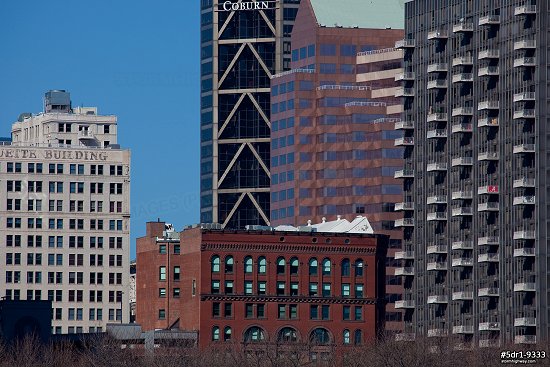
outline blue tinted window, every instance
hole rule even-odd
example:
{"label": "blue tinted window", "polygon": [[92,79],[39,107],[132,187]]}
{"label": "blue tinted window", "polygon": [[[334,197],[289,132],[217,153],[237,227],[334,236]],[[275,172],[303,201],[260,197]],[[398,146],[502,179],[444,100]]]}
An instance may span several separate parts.
{"label": "blue tinted window", "polygon": [[294,144],[294,135],[289,135],[287,138],[287,146],[295,145]]}
{"label": "blue tinted window", "polygon": [[278,94],[278,85],[273,85],[272,87],[271,94],[272,92],[272,96],[277,96]]}
{"label": "blue tinted window", "polygon": [[320,73],[323,74],[332,74],[336,73],[336,64],[332,63],[321,63],[320,66]]}
{"label": "blue tinted window", "polygon": [[299,100],[299,107],[302,109],[310,108],[312,107],[312,103],[311,100],[302,98],[302,99]]}
{"label": "blue tinted window", "polygon": [[278,149],[278,139],[272,139],[271,145],[271,149]]}
{"label": "blue tinted window", "polygon": [[374,46],[370,45],[362,45],[361,48],[361,52],[373,51],[375,48]]}
{"label": "blue tinted window", "polygon": [[277,167],[278,165],[278,158],[277,156],[273,156],[271,159],[271,167]]}
{"label": "blue tinted window", "polygon": [[302,47],[301,49],[300,47],[300,59],[304,59],[307,58],[307,49],[306,47]]}
{"label": "blue tinted window", "polygon": [[287,120],[285,119],[283,119],[279,121],[279,130],[282,130],[287,128]]}
{"label": "blue tinted window", "polygon": [[273,114],[278,113],[278,103],[273,103],[271,109],[271,113]]}
{"label": "blue tinted window", "polygon": [[296,50],[292,50],[292,61],[298,61],[299,57],[299,50],[295,49]]}
{"label": "blue tinted window", "polygon": [[287,177],[286,172],[281,172],[279,176],[279,182],[281,183],[285,183],[287,181]]}
{"label": "blue tinted window", "polygon": [[382,188],[382,194],[401,194],[402,192],[402,186],[400,185],[383,185]]}
{"label": "blue tinted window", "polygon": [[285,101],[283,101],[279,103],[279,112],[283,112],[286,111],[287,107],[287,102]]}
{"label": "blue tinted window", "polygon": [[310,153],[301,152],[300,155],[300,162],[311,162],[312,158],[312,154]]}
{"label": "blue tinted window", "polygon": [[289,128],[294,127],[294,117],[291,117],[287,119],[287,127]]}
{"label": "blue tinted window", "polygon": [[311,117],[300,117],[300,126],[312,126],[312,121]]}
{"label": "blue tinted window", "polygon": [[[293,181],[294,179],[294,171],[288,171],[287,174],[287,180],[289,181]],[[292,162],[294,162],[294,155],[292,152]],[[289,162],[290,164],[290,159]]]}
{"label": "blue tinted window", "polygon": [[273,121],[272,124],[272,131],[278,131],[279,121]]}
{"label": "blue tinted window", "polygon": [[341,64],[340,68],[340,72],[343,74],[354,74],[355,72],[355,65],[351,64]]}
{"label": "blue tinted window", "polygon": [[279,90],[279,94],[285,94],[287,92],[286,87],[286,83],[282,83],[281,85],[280,83]]}
{"label": "blue tinted window", "polygon": [[279,182],[278,178],[278,174],[272,174],[272,178],[271,183],[274,184],[278,184]]}
{"label": "blue tinted window", "polygon": [[201,108],[207,108],[212,107],[212,105],[213,99],[212,94],[211,94],[201,97]]}
{"label": "blue tinted window", "polygon": [[212,140],[212,128],[210,128],[201,131],[201,142],[209,141]]}
{"label": "blue tinted window", "polygon": [[294,81],[291,81],[287,83],[287,92],[291,92],[294,91]]}
{"label": "blue tinted window", "polygon": [[299,87],[301,91],[308,91],[313,90],[314,86],[314,83],[311,81],[305,80],[303,80],[299,82]]}
{"label": "blue tinted window", "polygon": [[294,163],[294,153],[288,153],[287,156],[287,161],[289,164]]}
{"label": "blue tinted window", "polygon": [[294,215],[294,206],[291,206],[287,208],[287,216],[289,217],[293,217]]}
{"label": "blue tinted window", "polygon": [[209,79],[202,80],[201,83],[201,91],[204,92],[212,90],[212,78],[207,78]]}
{"label": "blue tinted window", "polygon": [[294,99],[289,99],[288,102],[287,106],[288,110],[293,110],[295,106],[294,105]]}
{"label": "blue tinted window", "polygon": [[212,74],[212,62],[209,62],[201,64],[201,75],[207,75]]}
{"label": "blue tinted window", "polygon": [[313,44],[308,46],[308,57],[312,57],[315,56],[315,45]]}
{"label": "blue tinted window", "polygon": [[355,45],[341,45],[340,48],[340,55],[343,56],[356,56],[357,53]]}
{"label": "blue tinted window", "polygon": [[320,47],[320,55],[323,56],[336,56],[336,45],[334,44],[321,44]]}

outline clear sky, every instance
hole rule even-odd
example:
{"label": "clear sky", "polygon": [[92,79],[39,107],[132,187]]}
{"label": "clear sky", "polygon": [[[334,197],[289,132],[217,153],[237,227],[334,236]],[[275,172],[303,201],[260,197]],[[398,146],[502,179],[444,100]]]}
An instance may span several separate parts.
{"label": "clear sky", "polygon": [[119,144],[132,150],[131,183],[131,257],[135,258],[135,238],[144,235],[146,221],[161,219],[174,224],[176,229],[199,221],[199,15],[199,0],[126,1],[122,0],[0,0],[0,136],[10,136],[11,125],[22,112],[41,113],[43,93],[50,89],[64,89],[70,91],[73,106],[97,106],[100,114],[114,114],[118,116]]}

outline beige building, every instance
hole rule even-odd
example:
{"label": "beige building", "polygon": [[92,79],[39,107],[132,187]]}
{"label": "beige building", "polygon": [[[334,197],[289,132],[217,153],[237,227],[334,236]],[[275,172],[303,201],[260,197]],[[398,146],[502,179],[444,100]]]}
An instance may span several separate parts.
{"label": "beige building", "polygon": [[51,300],[53,309],[52,333],[100,332],[105,330],[105,325],[110,322],[128,322],[130,223],[130,151],[121,149],[117,144],[117,121],[115,116],[102,116],[97,114],[97,108],[71,108],[69,94],[64,91],[51,91],[46,94],[44,112],[37,115],[22,114],[12,127],[12,142],[0,146],[0,184],[5,188],[0,191],[0,239],[5,242],[0,247],[0,261],[5,267],[0,273],[0,295],[13,299],[30,300],[34,299]]}

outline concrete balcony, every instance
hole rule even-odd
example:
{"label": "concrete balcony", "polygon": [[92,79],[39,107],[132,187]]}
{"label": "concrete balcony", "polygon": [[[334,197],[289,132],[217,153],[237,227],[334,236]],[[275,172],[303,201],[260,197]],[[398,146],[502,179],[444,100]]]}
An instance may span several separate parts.
{"label": "concrete balcony", "polygon": [[396,87],[395,97],[413,97],[415,96],[415,92],[414,88],[410,88],[398,87],[397,89]]}
{"label": "concrete balcony", "polygon": [[536,318],[534,317],[524,317],[520,318],[515,318],[514,322],[514,326],[517,327],[536,327]]}
{"label": "concrete balcony", "polygon": [[394,211],[414,211],[414,203],[412,202],[402,202],[400,203],[396,203],[395,206]]}
{"label": "concrete balcony", "polygon": [[514,249],[513,257],[535,257],[536,255],[535,248],[528,247],[524,247],[522,248],[518,248]]}
{"label": "concrete balcony", "polygon": [[415,252],[413,251],[399,251],[395,253],[394,258],[397,260],[414,260],[415,256]]}
{"label": "concrete balcony", "polygon": [[414,178],[414,170],[409,169],[405,169],[403,170],[399,170],[394,173],[394,178]]}
{"label": "concrete balcony", "polygon": [[536,152],[535,148],[535,144],[522,144],[518,145],[515,145],[513,148],[513,153],[516,154],[530,153],[534,153]]}
{"label": "concrete balcony", "polygon": [[395,334],[395,340],[398,341],[414,341],[415,339],[415,334],[413,333],[399,333]]}
{"label": "concrete balcony", "polygon": [[488,66],[480,68],[479,68],[478,72],[478,76],[480,77],[487,76],[498,76],[499,74],[499,67],[497,66]]}
{"label": "concrete balcony", "polygon": [[536,201],[536,200],[535,196],[517,196],[519,197],[514,197],[513,201],[513,205],[535,205]]}
{"label": "concrete balcony", "polygon": [[491,161],[499,160],[499,153],[497,152],[480,152],[478,155],[478,160],[481,161]]}
{"label": "concrete balcony", "polygon": [[453,208],[452,211],[452,215],[453,217],[462,216],[472,216],[473,214],[473,212],[472,207],[461,207],[457,208]]}
{"label": "concrete balcony", "polygon": [[395,48],[400,49],[410,48],[414,48],[415,46],[415,40],[413,39],[404,39],[395,42]]}
{"label": "concrete balcony", "polygon": [[474,24],[470,22],[461,22],[454,25],[453,26],[453,33],[466,32],[473,32],[474,30]]}
{"label": "concrete balcony", "polygon": [[473,259],[472,258],[468,258],[460,257],[458,258],[454,258],[452,261],[452,267],[473,267],[474,263]]}
{"label": "concrete balcony", "polygon": [[400,300],[395,302],[395,306],[393,306],[397,309],[414,309],[415,307],[415,301],[413,300]]}
{"label": "concrete balcony", "polygon": [[412,218],[403,218],[395,220],[395,227],[414,227],[414,219]]}
{"label": "concrete balcony", "polygon": [[478,187],[478,195],[491,194],[498,194],[499,192],[499,186],[497,185],[486,185]]}
{"label": "concrete balcony", "polygon": [[448,32],[444,30],[436,30],[428,32],[427,38],[428,40],[443,39],[447,39],[448,37]]}
{"label": "concrete balcony", "polygon": [[523,93],[518,93],[514,94],[513,98],[513,102],[531,101],[535,101],[536,96],[535,92],[521,92]]}
{"label": "concrete balcony", "polygon": [[514,42],[514,50],[531,49],[536,49],[536,40],[520,40],[522,41],[518,41]]}
{"label": "concrete balcony", "polygon": [[446,221],[447,219],[447,213],[445,212],[433,212],[427,214],[427,221]]}
{"label": "concrete balcony", "polygon": [[446,121],[448,120],[448,116],[447,113],[432,113],[427,115],[427,122]]}
{"label": "concrete balcony", "polygon": [[452,116],[472,116],[474,111],[473,107],[457,107],[459,108],[454,108],[452,111]]}
{"label": "concrete balcony", "polygon": [[437,80],[432,80],[428,81],[427,86],[427,88],[428,90],[433,89],[447,89],[448,87],[448,83],[446,79],[435,79]]}
{"label": "concrete balcony", "polygon": [[488,202],[486,203],[482,203],[478,204],[478,212],[498,212],[500,207],[498,202]]}
{"label": "concrete balcony", "polygon": [[397,267],[399,268],[395,268],[394,276],[414,276],[414,268],[412,267]]}
{"label": "concrete balcony", "polygon": [[536,239],[536,235],[535,231],[525,230],[521,230],[519,231],[515,231],[513,235],[513,239],[516,240],[532,240]]}
{"label": "concrete balcony", "polygon": [[513,118],[514,119],[532,119],[536,118],[536,111],[533,109],[525,109],[525,108],[520,110],[514,111]]}
{"label": "concrete balcony", "polygon": [[452,243],[452,250],[472,250],[473,248],[473,242],[470,240],[466,240],[462,241],[456,241]]}
{"label": "concrete balcony", "polygon": [[535,67],[536,65],[536,58],[534,57],[521,57],[514,59],[514,61],[513,65],[515,68],[522,67]]}
{"label": "concrete balcony", "polygon": [[399,121],[395,123],[395,130],[413,130],[414,128],[414,122],[412,121]]}
{"label": "concrete balcony", "polygon": [[479,323],[479,331],[500,331],[501,325],[500,327],[500,322],[482,322],[484,323]]}
{"label": "concrete balcony", "polygon": [[414,81],[415,79],[415,73],[413,72],[404,72],[396,75],[394,79],[396,81]]}
{"label": "concrete balcony", "polygon": [[427,271],[447,271],[448,269],[447,262],[431,262],[427,263]]}
{"label": "concrete balcony", "polygon": [[445,163],[430,163],[428,164],[427,165],[427,170],[428,172],[439,171],[446,171],[447,169],[447,164]]}
{"label": "concrete balcony", "polygon": [[458,291],[452,293],[452,300],[469,301],[473,300],[473,292],[471,291]]}
{"label": "concrete balcony", "polygon": [[435,63],[428,65],[427,70],[428,73],[444,72],[448,72],[448,64],[446,63]]}
{"label": "concrete balcony", "polygon": [[414,146],[414,137],[401,137],[403,138],[399,138],[395,139],[394,145],[397,146]]}
{"label": "concrete balcony", "polygon": [[427,139],[443,138],[447,138],[448,136],[447,129],[437,129],[433,130],[428,130],[427,133]]}
{"label": "concrete balcony", "polygon": [[478,263],[490,262],[497,263],[500,261],[500,257],[498,253],[485,253],[483,254],[479,254],[478,257]]}
{"label": "concrete balcony", "polygon": [[472,166],[473,164],[473,158],[471,157],[461,157],[459,158],[453,158],[451,164],[453,167],[458,166]]}
{"label": "concrete balcony", "polygon": [[479,18],[478,25],[482,26],[499,25],[500,23],[500,16],[498,15],[488,15]]}
{"label": "concrete balcony", "polygon": [[470,123],[455,123],[457,124],[453,124],[452,127],[451,132],[454,133],[471,133],[473,130],[473,125]]}
{"label": "concrete balcony", "polygon": [[499,59],[500,57],[500,53],[499,49],[487,49],[479,52],[478,57],[479,60],[486,59]]}
{"label": "concrete balcony", "polygon": [[479,342],[479,347],[482,348],[499,348],[501,344],[499,339],[480,339]]}
{"label": "concrete balcony", "polygon": [[463,83],[469,82],[473,82],[473,74],[471,73],[460,73],[458,74],[454,74],[452,77],[452,83],[456,83],[465,82]]}
{"label": "concrete balcony", "polygon": [[93,141],[97,140],[95,136],[91,131],[87,130],[82,130],[78,131],[78,138],[80,141],[93,140]]}
{"label": "concrete balcony", "polygon": [[500,243],[499,237],[497,236],[488,236],[486,237],[479,237],[478,240],[478,246],[484,246],[499,245]]}
{"label": "concrete balcony", "polygon": [[436,295],[432,296],[428,296],[427,303],[430,304],[446,304],[448,303],[448,299],[447,295]]}
{"label": "concrete balcony", "polygon": [[478,109],[479,111],[484,110],[498,110],[499,108],[499,101],[483,101],[478,103]]}
{"label": "concrete balcony", "polygon": [[445,245],[430,245],[432,246],[428,246],[426,251],[428,255],[429,254],[447,254],[448,252],[448,247]]}
{"label": "concrete balcony", "polygon": [[481,297],[498,297],[499,295],[499,288],[495,287],[489,287],[487,288],[480,288],[478,291],[478,296]]}
{"label": "concrete balcony", "polygon": [[458,326],[453,326],[453,334],[474,334],[474,326],[472,325],[456,325]]}
{"label": "concrete balcony", "polygon": [[428,197],[426,202],[428,205],[433,204],[446,204],[447,202],[447,197],[444,195],[433,195]]}
{"label": "concrete balcony", "polygon": [[516,6],[514,10],[514,15],[517,16],[528,15],[532,15],[537,13],[537,10],[536,5],[525,5],[521,6]]}
{"label": "concrete balcony", "polygon": [[473,199],[473,194],[471,190],[466,190],[462,191],[454,191],[451,196],[452,200],[469,200]]}
{"label": "concrete balcony", "polygon": [[448,331],[445,329],[441,329],[437,328],[439,329],[428,329],[427,337],[447,337],[448,335]]}
{"label": "concrete balcony", "polygon": [[472,66],[473,64],[473,57],[469,56],[459,56],[461,57],[457,57],[453,58],[452,65],[453,67],[458,66]]}
{"label": "concrete balcony", "polygon": [[532,282],[525,282],[523,283],[518,283],[514,284],[514,292],[536,292],[536,283]]}
{"label": "concrete balcony", "polygon": [[534,188],[536,183],[534,178],[521,178],[523,179],[514,180],[513,184],[513,188]]}
{"label": "concrete balcony", "polygon": [[516,337],[515,335],[514,342],[516,344],[536,344],[537,342],[537,340],[536,335],[517,335]]}
{"label": "concrete balcony", "polygon": [[478,127],[499,127],[499,121],[498,117],[486,117],[478,120]]}

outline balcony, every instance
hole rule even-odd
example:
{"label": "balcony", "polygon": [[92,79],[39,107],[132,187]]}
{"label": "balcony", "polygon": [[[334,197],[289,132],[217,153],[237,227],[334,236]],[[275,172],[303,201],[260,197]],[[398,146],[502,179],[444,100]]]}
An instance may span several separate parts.
{"label": "balcony", "polygon": [[533,109],[525,109],[525,108],[520,110],[514,111],[513,118],[514,119],[532,119],[536,118],[536,111]]}
{"label": "balcony", "polygon": [[478,76],[480,77],[487,76],[498,76],[499,74],[499,67],[497,66],[488,66],[480,68],[479,68],[478,72]]}
{"label": "balcony", "polygon": [[394,173],[394,178],[414,178],[414,170],[410,169],[405,169],[403,170],[399,170]]}
{"label": "balcony", "polygon": [[498,194],[499,192],[499,186],[497,185],[486,185],[478,187],[478,195],[489,194]]}
{"label": "balcony", "polygon": [[518,248],[514,249],[513,257],[535,257],[536,255],[535,248],[527,247],[521,247],[523,248]]}
{"label": "balcony", "polygon": [[458,292],[453,292],[452,296],[452,300],[459,300],[464,301],[473,300],[473,292],[471,291],[456,291]]}
{"label": "balcony", "polygon": [[478,204],[478,212],[495,212],[499,211],[499,203],[497,202],[489,202],[485,203],[482,203]]}
{"label": "balcony", "polygon": [[478,263],[482,263],[489,262],[497,263],[500,261],[500,257],[498,253],[486,253],[482,254],[479,254],[478,257]]}
{"label": "balcony", "polygon": [[500,322],[482,322],[484,323],[479,323],[479,331],[500,331]]}
{"label": "balcony", "polygon": [[478,240],[478,246],[485,246],[498,245],[500,244],[499,237],[497,236],[487,236],[485,237],[479,237]]}
{"label": "balcony", "polygon": [[536,292],[536,283],[532,282],[525,282],[523,283],[518,283],[514,284],[514,292]]}
{"label": "balcony", "polygon": [[453,134],[456,133],[471,133],[473,130],[473,125],[470,123],[456,123],[452,125],[451,131]]}
{"label": "balcony", "polygon": [[452,77],[452,83],[467,82],[473,82],[473,74],[471,73],[461,73],[457,74],[454,74]]}
{"label": "balcony", "polygon": [[534,57],[522,57],[514,59],[514,63],[513,65],[515,68],[520,67],[535,67],[536,65],[536,58]]}
{"label": "balcony", "polygon": [[441,39],[446,39],[448,38],[448,34],[447,31],[443,30],[436,30],[428,32],[427,38],[428,40]]}
{"label": "balcony", "polygon": [[442,329],[438,328],[439,329],[428,329],[427,337],[444,337],[448,336],[448,333],[446,329]]}
{"label": "balcony", "polygon": [[515,145],[513,148],[513,152],[514,154],[531,153],[535,153],[535,144],[522,144],[518,145]]}
{"label": "balcony", "polygon": [[514,180],[513,184],[513,188],[534,188],[535,186],[535,179],[533,178],[521,178],[523,179]]}
{"label": "balcony", "polygon": [[513,235],[513,239],[516,240],[532,240],[536,239],[536,235],[535,231],[525,230],[521,230],[519,231],[515,231]]}
{"label": "balcony", "polygon": [[398,341],[414,341],[415,339],[415,334],[413,333],[399,333],[395,334],[395,340]]}
{"label": "balcony", "polygon": [[500,24],[500,16],[498,15],[488,15],[486,16],[480,17],[478,23],[480,26],[485,25],[496,25]]}
{"label": "balcony", "polygon": [[497,152],[480,152],[478,155],[478,160],[481,161],[492,161],[499,160],[499,153]]}
{"label": "balcony", "polygon": [[427,221],[446,221],[447,219],[447,213],[445,212],[433,212],[427,214]]}
{"label": "balcony", "polygon": [[444,271],[448,270],[447,262],[431,262],[427,263],[427,271]]}
{"label": "balcony", "polygon": [[482,348],[496,348],[500,347],[500,343],[501,344],[499,339],[480,339],[479,342],[479,347]]}
{"label": "balcony", "polygon": [[427,70],[428,73],[443,72],[448,72],[448,64],[446,63],[435,63],[428,65]]}
{"label": "balcony", "polygon": [[528,15],[536,14],[537,11],[536,6],[536,5],[525,5],[521,6],[516,6],[514,10],[514,14],[515,16]]}
{"label": "balcony", "polygon": [[445,121],[449,120],[448,119],[447,113],[431,113],[427,115],[427,122]]}
{"label": "balcony", "polygon": [[513,98],[513,102],[531,101],[535,101],[536,96],[535,93],[536,92],[521,92],[523,93],[518,93],[514,94]]}
{"label": "balcony", "polygon": [[515,318],[514,322],[514,326],[517,327],[536,327],[536,318],[534,317],[524,317],[520,318]]}
{"label": "balcony", "polygon": [[399,268],[395,268],[394,276],[414,276],[414,268],[412,267],[397,267]]}
{"label": "balcony", "polygon": [[394,79],[396,81],[414,81],[415,79],[415,73],[413,72],[404,72],[396,75]]}
{"label": "balcony", "polygon": [[403,218],[395,220],[395,224],[394,222],[395,227],[414,227],[414,219],[412,218]]}
{"label": "balcony", "polygon": [[427,170],[428,172],[439,171],[446,171],[447,169],[447,164],[445,163],[430,163],[428,164],[427,165]]}
{"label": "balcony", "polygon": [[456,325],[458,326],[453,326],[453,334],[474,334],[474,327],[471,325]]}
{"label": "balcony", "polygon": [[433,204],[446,204],[447,202],[447,197],[444,195],[434,195],[427,197],[427,201],[426,201],[428,205]]}
{"label": "balcony", "polygon": [[412,202],[403,202],[399,203],[396,203],[395,206],[394,211],[408,211],[406,210],[413,211],[414,209],[414,203]]}
{"label": "balcony", "polygon": [[448,134],[446,129],[434,129],[436,130],[431,130],[427,131],[427,139],[442,138],[447,138]]}
{"label": "balcony", "polygon": [[517,196],[519,197],[514,197],[513,201],[513,205],[535,205],[536,201],[535,196]]}
{"label": "balcony", "polygon": [[415,307],[415,301],[413,300],[400,300],[395,302],[395,309],[414,309]]}
{"label": "balcony", "polygon": [[413,251],[399,251],[395,253],[394,258],[397,260],[414,260],[415,256],[415,252]]}
{"label": "balcony", "polygon": [[454,108],[452,111],[452,116],[472,116],[474,111],[473,107],[457,107],[459,108]]}
{"label": "balcony", "polygon": [[459,258],[454,258],[452,261],[452,267],[473,267],[474,263],[473,259],[471,258],[457,257]]}
{"label": "balcony", "polygon": [[478,57],[479,60],[486,59],[499,59],[500,57],[500,53],[498,49],[487,49],[479,52]]}
{"label": "balcony", "polygon": [[499,288],[497,287],[488,287],[486,288],[480,288],[478,291],[478,296],[481,297],[498,297],[499,295]]}
{"label": "balcony", "polygon": [[415,40],[413,39],[405,39],[397,41],[396,40],[395,47],[395,48],[399,49],[410,48],[414,48],[415,46]]}
{"label": "balcony", "polygon": [[473,164],[473,158],[471,157],[462,157],[458,158],[453,158],[452,161],[451,165],[454,167],[457,166],[472,166]]}
{"label": "balcony", "polygon": [[478,103],[478,109],[479,111],[484,110],[498,110],[499,108],[499,101],[483,101]]}
{"label": "balcony", "polygon": [[517,335],[516,337],[515,335],[514,342],[516,344],[536,344],[537,342],[536,335]]}
{"label": "balcony", "polygon": [[436,295],[432,296],[428,296],[427,303],[430,304],[446,304],[448,303],[448,299],[447,295]]}
{"label": "balcony", "polygon": [[514,50],[531,49],[536,49],[536,40],[520,40],[522,41],[518,41],[514,42]]}
{"label": "balcony", "polygon": [[396,97],[413,97],[415,96],[415,92],[414,88],[409,88],[399,87],[396,89],[395,96]]}
{"label": "balcony", "polygon": [[461,207],[457,208],[453,208],[452,211],[452,215],[453,217],[462,216],[472,216],[473,214],[473,212],[472,207]]}
{"label": "balcony", "polygon": [[410,130],[414,129],[414,122],[412,121],[399,121],[395,123],[395,130]]}
{"label": "balcony", "polygon": [[452,250],[472,250],[473,248],[473,242],[470,240],[466,240],[462,241],[456,241],[452,243]]}
{"label": "balcony", "polygon": [[447,83],[448,84],[446,79],[435,79],[437,80],[432,80],[428,81],[427,86],[427,88],[428,90],[433,89],[447,89],[448,87]]}
{"label": "balcony", "polygon": [[452,62],[452,66],[469,66],[473,65],[473,57],[469,56],[462,56],[458,57],[455,57]]}
{"label": "balcony", "polygon": [[91,131],[87,130],[81,130],[79,131],[78,132],[78,139],[83,141],[90,140],[97,140],[93,133]]}
{"label": "balcony", "polygon": [[395,139],[395,141],[394,145],[397,146],[414,146],[414,137],[401,137],[403,138],[399,138]]}
{"label": "balcony", "polygon": [[486,117],[478,120],[478,127],[498,127],[499,125],[499,121],[497,117]]}
{"label": "balcony", "polygon": [[473,32],[474,30],[474,24],[471,22],[461,22],[454,25],[453,26],[453,33],[466,32]]}
{"label": "balcony", "polygon": [[426,251],[428,255],[429,254],[447,254],[448,252],[448,247],[445,245],[431,245],[429,246],[428,246]]}

